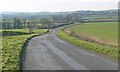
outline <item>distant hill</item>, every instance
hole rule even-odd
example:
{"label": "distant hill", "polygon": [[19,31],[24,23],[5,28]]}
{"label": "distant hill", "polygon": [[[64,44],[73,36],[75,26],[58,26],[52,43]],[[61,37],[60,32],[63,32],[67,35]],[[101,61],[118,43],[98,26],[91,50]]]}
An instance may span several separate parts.
{"label": "distant hill", "polygon": [[93,20],[100,19],[107,19],[105,18],[109,19],[108,18],[110,19],[117,20],[118,12],[118,10],[116,9],[112,10],[108,10],[96,11],[92,11],[88,10],[86,11],[81,10],[83,11],[77,11],[63,12],[1,12],[0,14],[2,14],[2,17],[6,19],[20,18],[35,19],[47,18],[50,19],[52,15],[53,17],[53,15],[57,16],[62,15],[60,16],[65,16],[69,14],[69,15],[73,15],[76,14],[76,15],[84,20],[90,20],[95,19]]}

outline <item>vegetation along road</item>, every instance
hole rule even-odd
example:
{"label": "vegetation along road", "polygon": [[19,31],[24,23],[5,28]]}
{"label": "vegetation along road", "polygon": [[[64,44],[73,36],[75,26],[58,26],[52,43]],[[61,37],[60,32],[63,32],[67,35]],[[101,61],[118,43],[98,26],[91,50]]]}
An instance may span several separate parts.
{"label": "vegetation along road", "polygon": [[39,36],[32,38],[28,44],[27,49],[26,47],[26,52],[25,59],[23,67],[24,70],[116,70],[118,68],[117,63],[117,62],[110,59],[96,54],[82,49],[76,46],[64,41],[59,39],[59,38],[56,37],[57,29],[54,29],[52,33],[51,34],[47,34],[40,36]]}

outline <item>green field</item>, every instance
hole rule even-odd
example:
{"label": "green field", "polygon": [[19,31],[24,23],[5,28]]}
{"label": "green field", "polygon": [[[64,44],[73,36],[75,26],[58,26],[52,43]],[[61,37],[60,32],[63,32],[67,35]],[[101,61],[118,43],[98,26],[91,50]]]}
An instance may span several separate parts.
{"label": "green field", "polygon": [[85,36],[90,37],[101,40],[101,41],[105,42],[109,42],[113,44],[117,44],[118,40],[118,23],[116,22],[96,22],[94,23],[85,23],[80,25],[76,25],[69,28],[71,31],[76,32],[76,34],[78,34],[80,36]]}
{"label": "green field", "polygon": [[[3,33],[6,34],[2,39],[2,58],[3,56],[2,61],[2,70],[19,70],[20,68],[20,64],[21,60],[20,62],[21,58],[20,57],[22,53],[23,46],[27,39],[33,36],[47,32],[47,29],[38,29],[34,30],[34,33],[33,34],[29,34],[28,31],[29,30],[21,29],[17,29],[13,30],[4,30]],[[9,34],[11,35],[8,35]]]}
{"label": "green field", "polygon": [[[29,33],[29,30],[27,29],[9,29],[5,30],[1,30],[4,31],[9,31],[22,32]],[[40,33],[46,31],[46,29],[33,29],[33,32],[36,33]]]}
{"label": "green field", "polygon": [[[59,29],[58,33],[57,34],[58,37],[71,43],[81,47],[81,48],[89,50],[99,54],[103,54],[102,55],[116,59],[117,59],[118,55],[118,26],[117,22],[96,22],[92,23],[88,23],[73,25],[66,28],[67,27],[62,27],[66,29],[61,30],[63,29]],[[102,44],[98,43],[101,42],[102,42]]]}
{"label": "green field", "polygon": [[99,21],[103,20],[102,21],[108,20],[112,21],[111,20],[113,21],[117,21],[118,20],[118,16],[105,16],[97,15],[93,15],[91,16],[85,16],[82,18],[87,20],[85,21]]}
{"label": "green field", "polygon": [[108,57],[113,58],[117,60],[118,56],[118,49],[110,46],[95,44],[97,43],[93,43],[76,38],[78,37],[73,37],[63,31],[61,30],[63,29],[59,29],[57,35],[58,37],[64,40],[76,45],[84,49],[85,49],[95,52],[95,53],[103,55]]}

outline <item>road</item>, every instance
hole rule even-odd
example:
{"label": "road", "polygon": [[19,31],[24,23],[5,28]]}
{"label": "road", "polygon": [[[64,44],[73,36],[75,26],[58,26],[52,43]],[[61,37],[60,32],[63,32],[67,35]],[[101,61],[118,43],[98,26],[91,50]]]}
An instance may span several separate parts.
{"label": "road", "polygon": [[46,34],[46,35],[39,36],[32,38],[28,44],[26,51],[25,60],[23,66],[23,70],[116,70],[118,69],[118,65],[117,62],[111,59],[101,56],[89,51],[87,51],[83,49],[71,44],[60,39],[56,37],[57,29],[53,29],[55,30],[50,34]]}

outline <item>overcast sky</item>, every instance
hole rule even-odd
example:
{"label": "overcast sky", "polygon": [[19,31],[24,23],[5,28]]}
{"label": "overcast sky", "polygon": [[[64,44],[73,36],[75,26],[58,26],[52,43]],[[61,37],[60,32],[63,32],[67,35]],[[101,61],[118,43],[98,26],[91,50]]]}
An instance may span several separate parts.
{"label": "overcast sky", "polygon": [[0,0],[0,11],[12,11],[27,12],[42,12],[47,11],[54,12],[69,11],[85,10],[100,10],[113,9],[117,9],[118,5],[118,1],[120,0]]}

